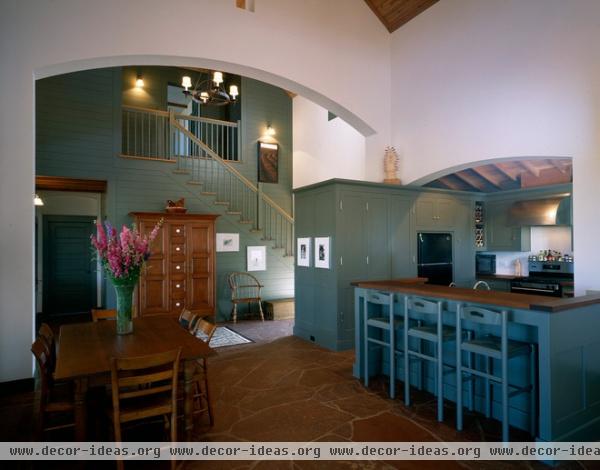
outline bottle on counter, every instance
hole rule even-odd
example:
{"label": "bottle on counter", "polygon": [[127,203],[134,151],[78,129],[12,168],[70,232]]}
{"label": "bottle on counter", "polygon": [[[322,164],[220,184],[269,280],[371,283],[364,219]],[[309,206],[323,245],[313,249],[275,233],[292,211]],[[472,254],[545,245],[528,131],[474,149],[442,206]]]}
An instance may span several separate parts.
{"label": "bottle on counter", "polygon": [[520,259],[516,259],[514,263],[515,271],[515,275],[518,276],[522,276],[522,267]]}

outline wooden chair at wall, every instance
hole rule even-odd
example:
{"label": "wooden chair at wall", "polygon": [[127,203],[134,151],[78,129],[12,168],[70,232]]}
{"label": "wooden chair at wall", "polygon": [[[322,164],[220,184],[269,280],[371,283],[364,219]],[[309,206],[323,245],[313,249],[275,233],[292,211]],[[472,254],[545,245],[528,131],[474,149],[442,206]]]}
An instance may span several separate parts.
{"label": "wooden chair at wall", "polygon": [[[58,396],[59,391],[52,380],[52,372],[50,368],[50,352],[45,340],[39,336],[32,345],[31,350],[36,360],[39,376],[39,399],[38,420],[36,428],[36,440],[41,441],[45,431],[50,431],[74,427],[74,403],[72,391],[69,386],[71,384],[62,384],[64,395],[61,400]],[[48,418],[60,414],[71,414],[72,419],[64,424],[50,426],[46,426]]]}
{"label": "wooden chair at wall", "polygon": [[114,309],[93,309],[91,310],[93,322],[97,322],[101,320],[115,320],[118,312]]}
{"label": "wooden chair at wall", "polygon": [[247,303],[249,307],[251,303],[258,303],[261,320],[264,321],[264,316],[262,306],[261,292],[262,286],[254,276],[245,272],[234,272],[229,275],[228,279],[228,283],[231,290],[231,301],[233,305],[232,314],[234,324],[237,322],[237,305],[240,303]]}
{"label": "wooden chair at wall", "polygon": [[[207,359],[204,358],[197,361],[196,372],[193,377],[194,385],[194,415],[197,415],[208,412],[211,427],[214,425],[214,418],[210,396],[209,389],[208,368]],[[202,337],[196,335],[199,339],[208,345],[216,329],[216,325],[209,322],[201,317],[196,324],[196,331],[202,331]]]}
{"label": "wooden chair at wall", "polygon": [[[165,428],[170,429],[170,437],[172,442],[177,442],[177,400],[179,365],[181,353],[181,347],[176,350],[144,356],[121,358],[111,358],[112,411],[111,416],[114,428],[114,437],[116,442],[122,442],[122,424],[158,416],[163,416],[165,420]],[[119,470],[123,469],[123,461],[118,459],[117,463]],[[173,470],[176,465],[176,461],[172,460],[170,465]]]}

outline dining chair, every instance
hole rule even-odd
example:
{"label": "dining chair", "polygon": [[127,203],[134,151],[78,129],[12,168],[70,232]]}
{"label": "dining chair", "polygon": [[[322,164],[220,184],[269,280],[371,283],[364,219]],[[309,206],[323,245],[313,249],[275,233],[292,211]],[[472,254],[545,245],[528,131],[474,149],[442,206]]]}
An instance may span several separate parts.
{"label": "dining chair", "polygon": [[101,320],[115,320],[118,312],[114,309],[93,309],[91,310],[93,322],[97,322]]}
{"label": "dining chair", "polygon": [[56,362],[56,338],[54,333],[50,326],[46,323],[42,323],[38,331],[38,337],[42,339],[45,343],[47,347],[50,356],[49,359],[49,368],[53,374],[55,368]]}
{"label": "dining chair", "polygon": [[[170,437],[172,442],[177,442],[177,399],[179,366],[181,347],[175,350],[143,356],[118,358],[111,358],[112,411],[110,415],[113,421],[115,442],[122,442],[122,424],[158,416],[164,417],[166,429],[170,429]],[[117,463],[119,470],[123,469],[123,461],[118,459]],[[175,469],[176,461],[171,460],[171,468]]]}
{"label": "dining chair", "polygon": [[237,321],[237,306],[241,303],[247,303],[249,308],[251,303],[258,303],[260,316],[261,320],[264,321],[264,316],[262,306],[261,290],[263,286],[260,283],[257,278],[250,274],[245,272],[234,272],[228,275],[228,283],[231,290],[231,301],[233,306],[232,311],[232,319],[235,324]]}
{"label": "dining chair", "polygon": [[[537,344],[512,340],[508,339],[508,327],[510,313],[506,310],[500,311],[479,307],[460,305],[458,306],[456,321],[456,337],[457,365],[456,369],[457,383],[457,405],[456,426],[458,431],[462,430],[463,424],[462,390],[463,380],[477,378],[484,379],[485,387],[485,413],[488,418],[492,416],[492,384],[500,385],[501,389],[502,423],[502,440],[506,443],[509,439],[509,399],[518,394],[530,393],[530,432],[535,438],[537,419]],[[516,356],[529,356],[529,365],[530,383],[524,387],[508,383],[508,376],[509,360]],[[487,334],[470,338],[465,341],[462,334],[464,320],[498,330],[495,334]],[[482,371],[470,364],[464,365],[462,361],[462,351],[485,359],[486,371]],[[493,372],[493,360],[499,361],[501,370],[499,375]]]}
{"label": "dining chair", "polygon": [[196,326],[197,322],[200,317],[189,310],[184,308],[180,314],[178,320],[179,324],[184,328],[188,330],[192,334],[194,334],[196,330]]}
{"label": "dining chair", "polygon": [[[67,383],[62,383],[57,386],[52,379],[52,372],[50,368],[50,353],[47,345],[44,339],[38,337],[32,345],[31,350],[36,360],[40,383],[40,392],[39,401],[38,420],[36,428],[36,439],[41,442],[44,432],[74,427],[74,402],[71,384]],[[71,414],[72,420],[64,424],[60,424],[51,426],[46,426],[48,419],[61,414]]]}
{"label": "dining chair", "polygon": [[[211,427],[214,425],[214,417],[210,398],[209,387],[208,368],[207,357],[196,361],[196,371],[193,378],[194,384],[194,409],[193,414],[197,415],[208,412]],[[216,325],[209,322],[203,318],[200,318],[196,325],[197,332],[201,332],[201,337],[196,334],[197,337],[208,345],[216,330]]]}

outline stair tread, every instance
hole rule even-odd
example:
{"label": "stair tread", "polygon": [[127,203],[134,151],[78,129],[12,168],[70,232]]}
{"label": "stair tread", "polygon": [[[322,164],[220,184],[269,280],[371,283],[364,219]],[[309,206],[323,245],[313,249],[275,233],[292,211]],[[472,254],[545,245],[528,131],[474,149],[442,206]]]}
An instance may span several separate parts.
{"label": "stair tread", "polygon": [[216,192],[212,192],[204,191],[206,192],[201,192],[202,195],[216,195]]}
{"label": "stair tread", "polygon": [[187,182],[187,184],[194,185],[203,185],[203,183],[204,182],[191,180]]}
{"label": "stair tread", "polygon": [[226,213],[229,215],[241,215],[241,212],[237,211],[227,211]]}
{"label": "stair tread", "polygon": [[214,204],[217,205],[229,205],[230,203],[226,201],[214,201]]}
{"label": "stair tread", "polygon": [[173,170],[173,173],[176,174],[190,174],[190,171],[188,170]]}

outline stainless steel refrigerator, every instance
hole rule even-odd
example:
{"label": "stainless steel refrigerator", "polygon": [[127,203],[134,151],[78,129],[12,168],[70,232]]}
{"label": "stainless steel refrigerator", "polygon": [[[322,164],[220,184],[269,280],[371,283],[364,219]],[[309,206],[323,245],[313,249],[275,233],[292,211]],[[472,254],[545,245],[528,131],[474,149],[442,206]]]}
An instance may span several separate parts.
{"label": "stainless steel refrigerator", "polygon": [[418,233],[418,276],[429,278],[428,284],[449,285],[453,280],[452,234],[448,233]]}

